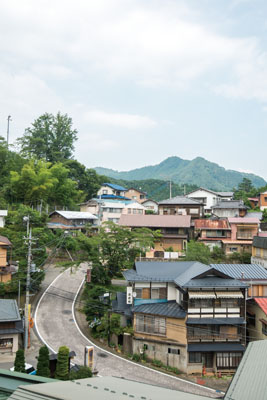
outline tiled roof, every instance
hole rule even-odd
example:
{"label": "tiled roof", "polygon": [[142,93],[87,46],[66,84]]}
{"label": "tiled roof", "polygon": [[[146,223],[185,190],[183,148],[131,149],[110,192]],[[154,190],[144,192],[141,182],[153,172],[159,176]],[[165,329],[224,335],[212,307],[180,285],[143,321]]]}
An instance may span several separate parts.
{"label": "tiled roof", "polygon": [[0,242],[4,243],[6,245],[11,246],[12,245],[8,238],[4,236],[1,236],[0,234]]}
{"label": "tiled roof", "polygon": [[123,226],[136,227],[147,227],[152,228],[171,227],[190,228],[191,222],[191,216],[187,216],[157,215],[134,215],[122,214],[120,218],[119,224]]}
{"label": "tiled roof", "polygon": [[248,207],[244,205],[243,201],[231,200],[221,200],[219,203],[211,207],[213,209],[248,209]]}
{"label": "tiled roof", "polygon": [[216,193],[222,197],[232,197],[234,193],[235,192],[218,192]]}
{"label": "tiled roof", "polygon": [[196,200],[188,198],[189,197],[181,196],[177,196],[170,199],[163,200],[159,202],[159,205],[171,204],[184,205],[202,205],[202,203]]}
{"label": "tiled roof", "polygon": [[195,229],[213,229],[218,230],[216,229],[223,230],[230,229],[230,227],[227,219],[214,220],[208,219],[196,219],[194,223],[195,223]]}
{"label": "tiled roof", "polygon": [[100,197],[98,198],[105,200],[105,199],[112,200],[118,200],[127,201],[131,201],[131,199],[127,198],[128,197],[118,195],[110,194],[103,194],[98,196]]}
{"label": "tiled roof", "polygon": [[265,268],[258,264],[211,264],[211,267],[232,277],[232,278],[239,279],[244,279],[253,280],[263,279],[267,280],[267,271]]}
{"label": "tiled roof", "polygon": [[267,249],[267,237],[255,236],[254,235],[253,242],[253,246],[257,248]]}
{"label": "tiled roof", "polygon": [[230,288],[234,287],[239,288],[245,288],[249,286],[247,283],[234,279],[226,279],[218,277],[204,277],[206,278],[198,279],[191,279],[190,281],[183,285],[183,287],[188,288],[219,288],[217,287],[224,288]]}
{"label": "tiled roof", "polygon": [[133,312],[136,313],[142,313],[149,314],[158,315],[175,318],[185,318],[186,314],[186,312],[175,302],[177,301],[167,301],[169,302],[162,303],[144,304],[134,307]]}
{"label": "tiled roof", "polygon": [[117,292],[116,295],[116,300],[113,300],[112,303],[112,311],[122,313],[126,315],[131,315],[131,307],[133,307],[129,304],[127,304],[126,297],[126,293],[124,292]]}
{"label": "tiled roof", "polygon": [[110,183],[103,183],[102,186],[107,186],[115,190],[122,191],[127,191],[127,189],[119,185]]}
{"label": "tiled roof", "polygon": [[50,213],[49,217],[50,217],[54,214],[58,214],[65,218],[66,219],[89,219],[96,219],[98,218],[94,215],[88,212],[70,211],[62,211],[56,210],[51,213]]}
{"label": "tiled roof", "polygon": [[267,315],[267,298],[254,298],[255,301],[266,315]]}
{"label": "tiled roof", "polygon": [[0,299],[0,321],[3,322],[20,321],[21,319],[17,305],[16,300],[10,299]]}

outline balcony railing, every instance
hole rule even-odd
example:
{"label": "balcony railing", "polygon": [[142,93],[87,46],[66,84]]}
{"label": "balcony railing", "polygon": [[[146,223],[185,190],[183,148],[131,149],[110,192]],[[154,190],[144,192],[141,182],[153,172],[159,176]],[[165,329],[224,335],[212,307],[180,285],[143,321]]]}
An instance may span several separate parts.
{"label": "balcony railing", "polygon": [[199,341],[201,340],[202,342],[207,341],[241,341],[242,339],[242,335],[240,334],[233,334],[229,333],[219,334],[206,334],[208,333],[202,334],[192,334],[188,332],[187,337],[188,340],[193,341]]}

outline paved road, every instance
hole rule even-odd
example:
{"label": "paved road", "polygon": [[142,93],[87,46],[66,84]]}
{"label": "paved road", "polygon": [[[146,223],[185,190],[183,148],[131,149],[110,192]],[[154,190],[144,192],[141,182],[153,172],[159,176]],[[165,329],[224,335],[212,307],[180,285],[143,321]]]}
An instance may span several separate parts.
{"label": "paved road", "polygon": [[[83,282],[85,271],[80,269],[71,274],[69,269],[64,272],[55,279],[44,294],[39,303],[36,310],[35,321],[35,325],[41,338],[51,348],[56,351],[62,345],[66,345],[76,353],[75,362],[79,364],[83,364],[83,354],[85,345],[94,345],[89,340],[82,335],[75,323],[73,312],[73,302],[81,284]],[[116,376],[174,389],[216,398],[219,395],[213,391],[200,386],[189,383],[178,378],[172,377],[138,365],[95,347],[95,366],[101,376]]]}

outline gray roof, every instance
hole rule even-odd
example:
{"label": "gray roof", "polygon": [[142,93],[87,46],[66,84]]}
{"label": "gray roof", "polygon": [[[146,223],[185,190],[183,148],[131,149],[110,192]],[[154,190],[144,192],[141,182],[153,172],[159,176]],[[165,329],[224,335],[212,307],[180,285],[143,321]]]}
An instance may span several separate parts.
{"label": "gray roof", "polygon": [[[216,343],[201,343],[189,344],[188,347],[188,352],[200,352],[219,351],[245,351],[245,347],[239,343],[234,343],[224,342],[218,343],[214,342]],[[256,397],[251,397],[251,399],[259,399]],[[231,399],[233,400],[234,399],[235,400],[235,398]]]}
{"label": "gray roof", "polygon": [[16,334],[23,333],[24,331],[23,323],[21,319],[20,321],[15,321],[15,327],[13,328],[2,328],[1,330],[1,324],[0,327],[0,334]]}
{"label": "gray roof", "polygon": [[176,284],[181,286],[185,283],[189,281],[193,277],[198,275],[211,269],[209,266],[202,264],[198,262],[190,261],[173,262],[167,261],[151,261],[147,262],[135,262],[135,270],[128,270],[124,272],[124,275],[127,280],[133,282],[151,281],[152,282],[175,282]]}
{"label": "gray roof", "polygon": [[126,297],[126,292],[117,292],[116,295],[116,300],[113,300],[112,303],[112,311],[115,312],[125,314],[126,316],[130,316],[132,315],[131,308],[132,306],[129,304],[127,304]]}
{"label": "gray roof", "polygon": [[186,314],[186,312],[177,304],[175,300],[161,303],[144,304],[134,307],[133,312],[138,313],[142,313],[149,314],[158,315],[175,318],[185,318]]}
{"label": "gray roof", "polygon": [[191,279],[190,281],[183,285],[183,287],[188,288],[241,288],[245,288],[249,287],[249,285],[236,279],[226,279],[218,277],[204,277],[206,278],[198,279]]}
{"label": "gray roof", "polygon": [[267,361],[267,340],[262,340],[249,343],[248,347],[243,357],[233,378],[224,398],[226,400],[266,400],[267,392],[267,381],[266,377]]}
{"label": "gray roof", "polygon": [[66,219],[70,220],[73,219],[96,219],[98,218],[94,215],[88,212],[70,211],[62,211],[56,210],[49,214],[49,218],[50,217],[55,213],[60,215]]}
{"label": "gray roof", "polygon": [[248,209],[248,207],[244,205],[243,201],[229,200],[222,200],[216,205],[210,207],[213,209]]}
{"label": "gray roof", "polygon": [[188,318],[186,323],[189,325],[199,324],[210,325],[234,325],[243,324],[246,322],[244,318]]}
{"label": "gray roof", "polygon": [[260,221],[262,218],[262,214],[264,213],[260,212],[249,212],[246,214],[246,218],[258,218]]}
{"label": "gray roof", "polygon": [[253,241],[253,246],[257,248],[260,248],[267,249],[267,237],[254,236]]}
{"label": "gray roof", "polygon": [[16,300],[10,299],[0,299],[0,321],[3,322],[11,322],[20,321],[21,317],[18,309]]}
{"label": "gray roof", "polygon": [[170,199],[163,200],[158,203],[160,205],[170,204],[191,205],[202,205],[202,203],[196,200],[188,198],[189,197],[181,196],[177,196]]}
{"label": "gray roof", "polygon": [[219,196],[226,197],[232,197],[234,194],[234,192],[216,192]]}
{"label": "gray roof", "polygon": [[84,400],[92,399],[95,400],[125,400],[134,398],[138,400],[145,398],[151,400],[160,400],[164,399],[173,400],[208,400],[209,397],[178,391],[148,384],[120,378],[116,377],[94,377],[92,378],[82,379],[78,381],[65,381],[35,385],[26,386],[19,388],[10,396],[9,400],[50,400],[54,399],[61,400],[71,400],[75,399]]}
{"label": "gray roof", "polygon": [[[258,264],[211,264],[211,267],[214,268],[219,271],[236,279],[255,280],[262,279],[266,279],[267,281],[267,271],[265,268]],[[266,249],[267,247],[267,237],[266,239]]]}

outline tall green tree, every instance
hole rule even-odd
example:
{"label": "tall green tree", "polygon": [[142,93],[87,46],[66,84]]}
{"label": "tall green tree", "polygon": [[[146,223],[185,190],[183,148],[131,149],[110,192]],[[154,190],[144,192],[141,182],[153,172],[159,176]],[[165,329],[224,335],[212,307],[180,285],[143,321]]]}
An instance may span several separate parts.
{"label": "tall green tree", "polygon": [[46,346],[42,346],[41,348],[40,346],[39,352],[37,366],[37,370],[36,374],[40,376],[46,377],[50,377],[49,358],[49,351],[47,347]]}
{"label": "tall green tree", "polygon": [[211,253],[209,247],[202,243],[193,241],[190,241],[187,246],[186,257],[185,256],[186,261],[196,261],[200,262],[204,264],[210,264],[212,259],[211,258]]}
{"label": "tall green tree", "polygon": [[61,380],[68,380],[69,376],[69,348],[66,346],[61,346],[58,350],[57,362],[56,367],[55,378]]}
{"label": "tall green tree", "polygon": [[20,372],[25,373],[25,360],[24,351],[23,349],[19,349],[18,351],[17,349],[14,365],[14,369],[16,372]]}
{"label": "tall green tree", "polygon": [[77,139],[77,131],[71,126],[73,125],[72,120],[67,114],[62,114],[59,112],[55,115],[46,113],[42,115],[33,122],[31,127],[27,128],[22,138],[17,139],[21,149],[21,154],[29,158],[36,157],[54,163],[59,161],[63,161],[72,157],[74,149],[74,143]]}

